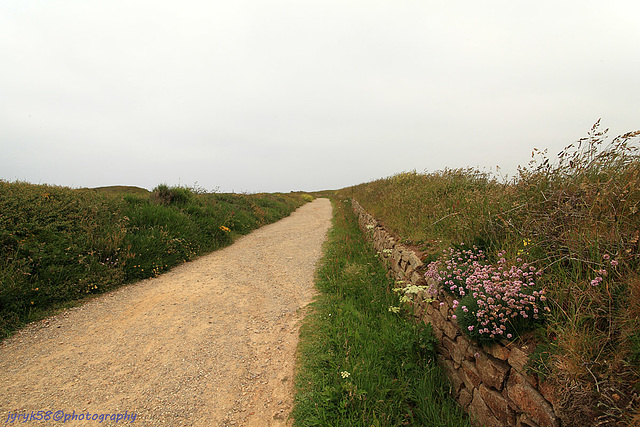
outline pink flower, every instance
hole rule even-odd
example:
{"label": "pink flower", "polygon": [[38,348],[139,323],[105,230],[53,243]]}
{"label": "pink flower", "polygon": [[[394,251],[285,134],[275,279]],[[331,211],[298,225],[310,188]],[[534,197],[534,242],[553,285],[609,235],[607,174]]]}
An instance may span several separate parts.
{"label": "pink flower", "polygon": [[468,325],[468,330],[471,331],[473,331],[474,327],[475,326],[471,325],[469,327]]}
{"label": "pink flower", "polygon": [[618,261],[616,260],[611,260],[611,266],[615,266],[614,267],[618,265]]}

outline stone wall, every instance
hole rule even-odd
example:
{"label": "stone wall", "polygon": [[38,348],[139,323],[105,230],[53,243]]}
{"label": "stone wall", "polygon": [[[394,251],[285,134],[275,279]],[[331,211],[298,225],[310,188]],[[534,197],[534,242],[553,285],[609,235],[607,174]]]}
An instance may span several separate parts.
{"label": "stone wall", "polygon": [[[482,346],[471,341],[461,331],[452,315],[453,297],[440,289],[434,301],[425,301],[425,295],[418,294],[414,300],[415,314],[420,320],[431,323],[438,342],[437,353],[438,362],[443,368],[450,381],[452,393],[463,408],[482,425],[490,427],[497,426],[511,426],[534,427],[560,426],[560,420],[557,416],[558,400],[553,387],[527,371],[526,367],[531,349],[516,342],[506,342]],[[424,275],[426,267],[414,252],[399,242],[356,202],[352,200],[353,208],[359,219],[360,227],[378,252],[395,280],[422,286],[428,285]]]}

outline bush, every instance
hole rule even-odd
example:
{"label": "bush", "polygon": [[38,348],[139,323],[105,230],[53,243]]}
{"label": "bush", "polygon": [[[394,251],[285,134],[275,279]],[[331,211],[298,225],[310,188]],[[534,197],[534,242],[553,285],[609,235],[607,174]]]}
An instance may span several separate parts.
{"label": "bush", "polygon": [[151,198],[160,203],[169,205],[173,204],[180,205],[185,205],[191,201],[193,197],[193,194],[189,188],[177,186],[169,187],[165,184],[160,184],[152,191]]}

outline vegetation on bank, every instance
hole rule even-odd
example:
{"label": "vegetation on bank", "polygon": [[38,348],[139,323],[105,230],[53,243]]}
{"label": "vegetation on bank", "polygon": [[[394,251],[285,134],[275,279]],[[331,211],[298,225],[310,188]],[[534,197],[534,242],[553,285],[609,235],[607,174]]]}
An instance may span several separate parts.
{"label": "vegetation on bank", "polygon": [[408,321],[406,314],[393,309],[400,305],[398,295],[390,291],[393,285],[372,248],[364,239],[348,200],[333,199],[334,207],[333,226],[329,234],[317,274],[317,286],[320,293],[309,309],[301,329],[296,382],[297,394],[292,415],[297,426],[395,426],[400,425],[469,426],[469,421],[458,405],[449,395],[449,387],[435,362],[434,339],[429,326]]}
{"label": "vegetation on bank", "polygon": [[[473,169],[446,170],[433,173],[406,173],[341,190],[341,194],[355,199],[394,234],[422,252],[431,276],[458,298],[457,318],[472,338],[479,340],[527,339],[537,344],[531,369],[557,384],[564,407],[575,420],[597,419],[601,422],[630,421],[630,413],[640,390],[640,248],[640,173],[639,132],[628,133],[609,140],[597,122],[585,138],[569,146],[554,159],[535,149],[532,161],[513,178],[500,180],[490,174]],[[498,322],[497,311],[501,309],[510,320]],[[503,298],[516,288],[520,294],[515,298]],[[533,305],[514,308],[511,303],[529,303]]]}
{"label": "vegetation on bank", "polygon": [[160,185],[151,192],[136,187],[110,187],[98,189],[79,189],[14,182],[0,181],[0,337],[6,336],[23,324],[49,315],[52,311],[93,294],[101,293],[126,283],[155,276],[181,263],[230,244],[235,237],[284,217],[306,202],[311,196],[297,193],[283,194],[227,194],[207,193],[197,189]]}

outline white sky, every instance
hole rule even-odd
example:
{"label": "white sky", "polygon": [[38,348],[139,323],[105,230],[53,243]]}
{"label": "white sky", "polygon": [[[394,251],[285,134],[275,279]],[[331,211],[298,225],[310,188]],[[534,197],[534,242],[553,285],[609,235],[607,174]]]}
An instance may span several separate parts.
{"label": "white sky", "polygon": [[636,0],[441,1],[423,0],[180,0],[0,0],[0,179],[81,187],[135,185],[150,189],[163,182],[239,192],[337,189],[410,170],[433,171],[449,167],[500,167],[509,174],[529,161],[532,148],[548,148],[551,155],[585,135],[599,117],[612,136],[640,128],[640,3]]}

